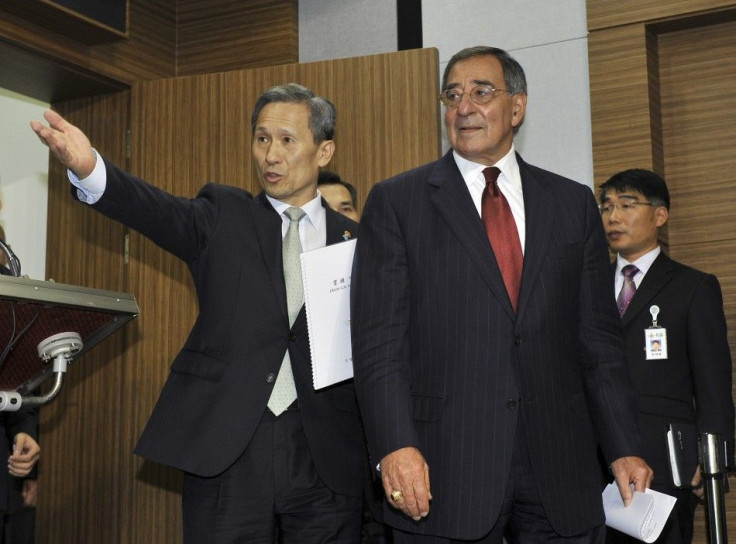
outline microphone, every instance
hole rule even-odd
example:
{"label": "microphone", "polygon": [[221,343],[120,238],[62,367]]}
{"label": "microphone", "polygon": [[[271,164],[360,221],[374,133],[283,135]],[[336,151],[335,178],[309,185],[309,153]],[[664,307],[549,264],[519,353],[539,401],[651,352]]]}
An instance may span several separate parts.
{"label": "microphone", "polygon": [[17,257],[7,244],[0,237],[0,248],[6,256],[9,264],[9,268],[12,276],[17,277],[21,277],[21,265],[19,260]]}

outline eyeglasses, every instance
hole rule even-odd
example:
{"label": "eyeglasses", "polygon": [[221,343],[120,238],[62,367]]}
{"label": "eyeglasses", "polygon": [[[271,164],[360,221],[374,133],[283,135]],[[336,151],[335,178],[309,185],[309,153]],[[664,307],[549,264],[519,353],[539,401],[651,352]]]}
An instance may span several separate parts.
{"label": "eyeglasses", "polygon": [[602,204],[598,206],[601,215],[605,215],[613,213],[614,210],[618,210],[622,214],[626,214],[630,213],[634,210],[636,206],[657,206],[657,204],[650,202],[638,202],[633,202],[611,203]]}
{"label": "eyeglasses", "polygon": [[439,100],[448,108],[457,108],[461,103],[464,95],[467,94],[472,102],[479,105],[489,104],[492,101],[497,91],[510,92],[509,90],[496,88],[491,85],[479,85],[474,87],[467,93],[455,88],[447,89],[439,95]]}

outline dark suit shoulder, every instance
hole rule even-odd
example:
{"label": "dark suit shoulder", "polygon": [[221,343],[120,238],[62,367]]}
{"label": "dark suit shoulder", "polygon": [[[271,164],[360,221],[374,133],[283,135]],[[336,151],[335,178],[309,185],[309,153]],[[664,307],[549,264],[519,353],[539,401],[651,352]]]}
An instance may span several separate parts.
{"label": "dark suit shoulder", "polygon": [[442,163],[444,159],[424,164],[389,178],[376,184],[390,190],[409,189],[413,187],[418,183],[422,183],[427,180],[437,167]]}
{"label": "dark suit shoulder", "polygon": [[207,182],[198,192],[197,197],[212,194],[221,195],[222,197],[252,200],[255,198],[253,196],[249,191],[235,186],[214,182]]}
{"label": "dark suit shoulder", "polygon": [[519,165],[522,181],[525,175],[531,175],[539,182],[551,189],[558,191],[589,192],[590,188],[586,185],[582,183],[525,162],[517,152],[517,161]]}
{"label": "dark suit shoulder", "polygon": [[718,278],[714,275],[697,269],[672,259],[662,251],[650,268],[650,272],[653,270],[659,272],[672,274],[680,281],[694,288],[699,284],[706,281],[714,281],[718,284]]}

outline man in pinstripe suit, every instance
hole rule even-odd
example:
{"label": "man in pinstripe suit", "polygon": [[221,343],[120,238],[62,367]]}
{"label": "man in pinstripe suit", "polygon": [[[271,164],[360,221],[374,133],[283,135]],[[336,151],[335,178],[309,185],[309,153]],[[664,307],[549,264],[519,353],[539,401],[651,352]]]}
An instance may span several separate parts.
{"label": "man in pinstripe suit", "polygon": [[[380,470],[387,502],[383,512],[397,542],[524,542],[601,542],[605,533],[596,447],[600,444],[618,484],[624,503],[631,501],[631,486],[642,492],[651,482],[652,472],[640,456],[641,449],[618,315],[610,296],[607,248],[595,200],[589,188],[525,163],[515,151],[512,138],[523,120],[527,98],[524,71],[504,50],[478,46],[458,52],[447,65],[441,85],[447,135],[453,149],[441,159],[376,185],[368,198],[361,221],[353,275],[353,337],[355,382],[373,464]],[[501,171],[496,185],[508,203],[523,259],[519,288],[509,296],[497,253],[512,238],[490,243],[486,223],[484,169],[494,166]]]}

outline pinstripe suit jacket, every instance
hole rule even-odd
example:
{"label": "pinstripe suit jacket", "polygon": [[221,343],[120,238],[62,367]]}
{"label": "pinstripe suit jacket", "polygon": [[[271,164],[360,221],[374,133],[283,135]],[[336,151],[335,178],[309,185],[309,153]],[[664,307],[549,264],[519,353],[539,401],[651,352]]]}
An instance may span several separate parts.
{"label": "pinstripe suit jacket", "polygon": [[460,539],[476,539],[489,532],[498,516],[508,476],[517,424],[522,418],[534,472],[546,513],[556,531],[570,535],[603,523],[596,446],[599,442],[609,462],[625,455],[638,455],[640,447],[618,316],[610,291],[609,261],[601,221],[589,188],[527,164],[518,157],[524,195],[526,222],[525,256],[518,314],[514,315],[492,248],[451,152],[443,158],[376,185],[369,196],[360,225],[353,275],[353,336],[355,383],[373,463],[401,447],[416,446],[428,461],[433,499],[428,517],[416,523],[385,505],[386,522],[403,530]]}

